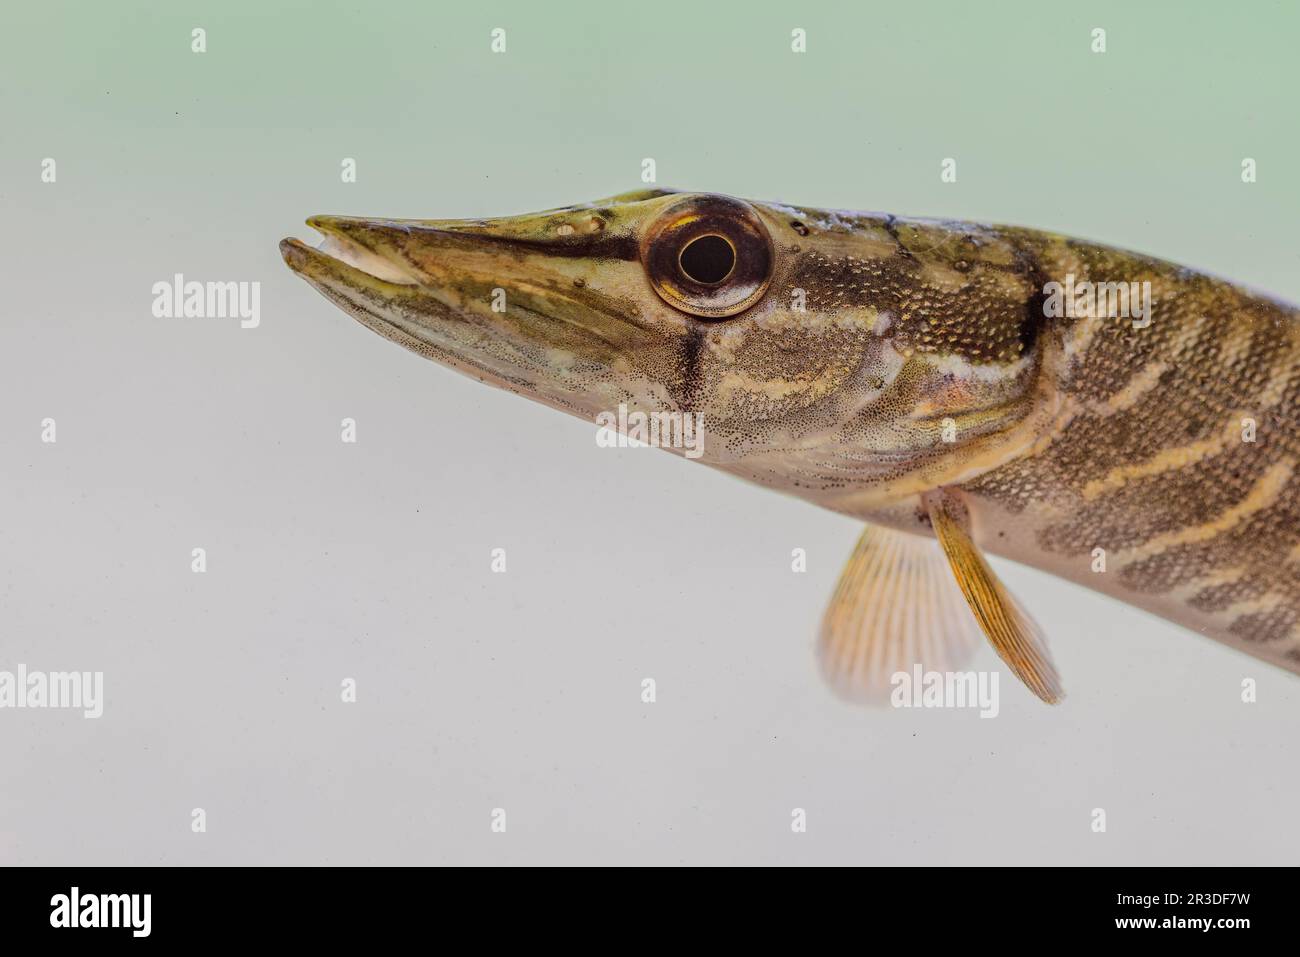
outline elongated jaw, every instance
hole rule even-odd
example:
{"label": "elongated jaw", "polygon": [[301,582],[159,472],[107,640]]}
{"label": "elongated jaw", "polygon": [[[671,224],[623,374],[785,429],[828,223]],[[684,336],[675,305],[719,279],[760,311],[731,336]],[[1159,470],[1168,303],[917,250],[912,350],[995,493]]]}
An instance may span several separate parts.
{"label": "elongated jaw", "polygon": [[307,222],[325,237],[317,248],[296,239],[284,239],[279,246],[285,262],[332,302],[374,331],[431,360],[557,408],[587,417],[608,406],[614,367],[628,369],[627,354],[645,345],[648,332],[619,284],[639,278],[635,244],[629,237],[591,226],[595,219],[589,210],[579,209],[492,221],[399,220],[317,216]]}

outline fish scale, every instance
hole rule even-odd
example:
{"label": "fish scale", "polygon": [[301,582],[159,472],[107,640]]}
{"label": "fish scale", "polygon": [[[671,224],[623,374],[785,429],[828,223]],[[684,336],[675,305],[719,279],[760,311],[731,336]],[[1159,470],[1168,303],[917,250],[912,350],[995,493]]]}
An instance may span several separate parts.
{"label": "fish scale", "polygon": [[[1300,537],[1300,367],[1300,322],[1295,309],[1220,280],[1149,258],[1073,241],[1038,242],[1035,251],[1047,273],[1150,281],[1155,291],[1152,324],[1141,331],[1102,321],[1060,380],[1061,395],[1077,402],[1078,413],[1040,453],[1012,461],[964,486],[971,495],[1021,517],[1042,552],[1073,557],[1086,567],[1094,547],[1127,554],[1119,568],[1073,577],[1108,593],[1169,615],[1187,626],[1293,669],[1300,660],[1300,568],[1290,556]],[[1118,411],[1106,407],[1155,367],[1159,373],[1137,399]],[[1118,473],[1102,493],[1089,500],[1083,490]],[[1244,419],[1255,419],[1255,442],[1243,441]],[[1179,544],[1177,532],[1195,533],[1197,540]],[[1037,563],[1033,554],[1020,553],[1020,560]]]}

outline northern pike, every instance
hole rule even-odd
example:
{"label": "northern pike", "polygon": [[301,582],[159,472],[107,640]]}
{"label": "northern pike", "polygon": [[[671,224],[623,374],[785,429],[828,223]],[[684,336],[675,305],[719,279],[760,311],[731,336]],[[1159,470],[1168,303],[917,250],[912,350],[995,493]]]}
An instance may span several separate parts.
{"label": "northern pike", "polygon": [[898,670],[954,668],[983,635],[1034,695],[1053,703],[1064,694],[1044,636],[985,561],[985,552],[1027,564],[1130,603],[1283,668],[1300,673],[1300,316],[1295,308],[1204,273],[1139,254],[1027,228],[801,208],[710,194],[651,189],[523,216],[473,220],[412,220],[317,216],[306,221],[325,237],[319,249],[288,238],[280,246],[286,264],[334,303],[374,331],[439,364],[590,421],[623,406],[653,419],[688,414],[701,422],[699,462],[867,523],[825,613],[817,643],[822,671],[836,690],[850,697],[876,698]]}

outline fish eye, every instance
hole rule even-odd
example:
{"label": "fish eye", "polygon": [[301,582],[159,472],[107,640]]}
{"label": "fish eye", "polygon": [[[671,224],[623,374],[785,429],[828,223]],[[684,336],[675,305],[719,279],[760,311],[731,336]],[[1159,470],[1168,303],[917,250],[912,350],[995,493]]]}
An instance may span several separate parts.
{"label": "fish eye", "polygon": [[770,237],[758,214],[745,202],[721,196],[695,196],[671,205],[648,229],[642,242],[641,257],[650,281],[657,294],[676,309],[701,318],[718,319],[736,315],[760,300],[770,282],[774,257]]}

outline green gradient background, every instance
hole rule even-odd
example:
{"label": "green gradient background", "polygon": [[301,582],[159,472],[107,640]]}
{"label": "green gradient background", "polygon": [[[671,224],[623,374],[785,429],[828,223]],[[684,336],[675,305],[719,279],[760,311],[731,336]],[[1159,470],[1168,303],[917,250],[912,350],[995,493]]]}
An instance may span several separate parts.
{"label": "green gradient background", "polygon": [[[1300,288],[1292,239],[1300,202],[1291,171],[1300,136],[1292,117],[1297,80],[1292,47],[1300,9],[1289,3],[1246,3],[1226,17],[1217,3],[978,4],[566,3],[311,3],[125,4],[97,10],[85,4],[27,5],[9,12],[3,44],[7,193],[26,207],[32,154],[63,158],[64,190],[94,188],[123,199],[188,197],[228,210],[327,206],[340,211],[446,216],[531,210],[637,186],[641,157],[654,156],[662,183],[807,204],[1024,223],[1138,248],[1294,296]],[[338,159],[356,156],[362,174],[354,186],[339,183]],[[196,24],[208,29],[209,53],[190,54],[187,32]],[[959,183],[940,184],[937,163],[947,155],[959,159]],[[1245,187],[1238,176],[1243,155],[1260,161],[1260,182]],[[498,25],[509,31],[506,55],[488,53],[488,31]],[[793,24],[809,31],[809,52],[797,56],[788,49]],[[1089,52],[1091,27],[1108,29],[1108,53]],[[209,215],[208,225],[246,239],[238,225]]]}
{"label": "green gradient background", "polygon": [[[652,452],[596,450],[588,427],[434,368],[355,326],[282,267],[275,245],[313,213],[477,218],[556,206],[638,188],[641,158],[656,159],[660,184],[811,205],[1021,223],[1139,249],[1300,301],[1296,5],[1287,3],[459,3],[18,4],[0,30],[0,250],[6,292],[0,310],[0,667],[104,669],[109,702],[98,723],[53,713],[0,713],[0,863],[1296,863],[1296,680],[1174,627],[1021,567],[998,566],[1050,632],[1071,696],[1062,709],[1043,709],[1003,674],[1002,715],[861,711],[836,702],[819,683],[809,647],[821,609],[858,529],[841,519]],[[232,320],[153,320],[149,286],[172,276],[262,282],[261,329],[245,332]],[[502,805],[511,813],[508,836],[488,834],[488,811]],[[486,554],[508,546],[512,572],[488,576]],[[361,703],[338,705],[338,680],[357,676]],[[209,547],[209,575],[189,574],[189,548]],[[342,415],[361,423],[357,447],[337,442]],[[809,809],[809,834],[789,834],[790,807]],[[653,709],[636,699],[644,675],[661,683]],[[39,444],[42,417],[59,419],[59,445]],[[1260,681],[1260,704],[1239,704],[1242,677]],[[809,574],[788,573],[794,546],[809,549]],[[209,810],[209,834],[188,832],[193,806]],[[1091,808],[1108,809],[1109,833],[1089,833]],[[508,30],[508,53],[489,53],[489,30]],[[207,28],[208,53],[190,53],[191,27]],[[1108,29],[1108,53],[1090,53],[1090,29]],[[40,183],[41,158],[58,160],[58,184]],[[358,183],[340,183],[341,158],[358,160]],[[940,183],[939,162],[957,158],[958,183]],[[794,26],[808,30],[808,53],[789,52]],[[1258,183],[1239,181],[1244,156],[1258,160]]]}

